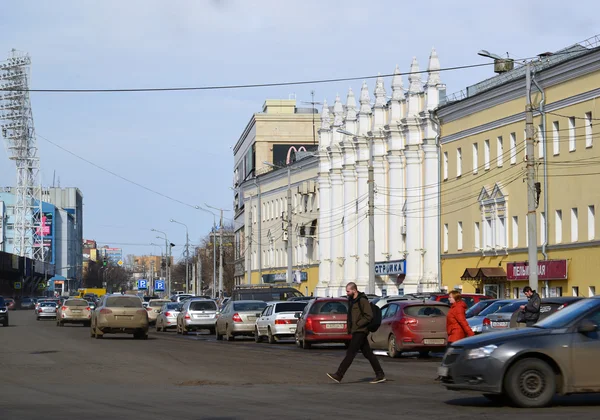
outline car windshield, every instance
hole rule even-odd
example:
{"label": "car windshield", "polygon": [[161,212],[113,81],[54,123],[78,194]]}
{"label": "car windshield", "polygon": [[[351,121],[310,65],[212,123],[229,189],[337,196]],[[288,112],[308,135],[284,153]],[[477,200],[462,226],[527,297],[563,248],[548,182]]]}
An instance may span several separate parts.
{"label": "car windshield", "polygon": [[343,301],[324,301],[322,302],[316,302],[310,310],[310,314],[347,314],[348,309],[347,308],[347,302]]}
{"label": "car windshield", "polygon": [[108,307],[131,308],[142,308],[142,300],[136,297],[131,297],[119,296],[117,297],[108,297],[104,306]]}
{"label": "car windshield", "polygon": [[500,309],[511,303],[511,302],[502,301],[498,301],[493,303],[489,306],[480,312],[478,316],[486,316],[488,315],[496,312]]}
{"label": "car windshield", "polygon": [[299,312],[303,311],[307,303],[305,302],[290,302],[286,303],[280,303],[276,305],[275,310],[276,313],[287,312]]}
{"label": "car windshield", "polygon": [[55,307],[57,306],[56,303],[52,302],[42,302],[41,304],[40,302],[40,307]]}
{"label": "car windshield", "polygon": [[491,305],[491,303],[484,301],[480,301],[466,311],[466,317],[468,318],[479,315],[480,313],[481,312],[489,306]]}
{"label": "car windshield", "polygon": [[560,311],[556,312],[534,325],[537,327],[551,329],[558,329],[567,327],[584,313],[591,309],[600,307],[600,299],[584,299],[567,306]]}
{"label": "car windshield", "polygon": [[261,311],[266,307],[266,303],[264,302],[243,302],[239,303],[234,303],[233,306],[234,311]]}
{"label": "car windshield", "polygon": [[167,302],[163,300],[154,300],[156,301],[151,301],[149,302],[149,306],[154,307],[161,307]]}
{"label": "car windshield", "polygon": [[216,303],[213,301],[208,300],[204,301],[194,301],[190,302],[189,309],[189,310],[194,311],[216,311],[217,309]]}
{"label": "car windshield", "polygon": [[78,307],[86,307],[88,306],[88,302],[83,300],[67,300],[64,305],[64,306],[73,307],[77,306]]}
{"label": "car windshield", "polygon": [[404,308],[404,313],[409,316],[414,317],[441,317],[445,316],[448,312],[450,308],[442,305],[412,305]]}

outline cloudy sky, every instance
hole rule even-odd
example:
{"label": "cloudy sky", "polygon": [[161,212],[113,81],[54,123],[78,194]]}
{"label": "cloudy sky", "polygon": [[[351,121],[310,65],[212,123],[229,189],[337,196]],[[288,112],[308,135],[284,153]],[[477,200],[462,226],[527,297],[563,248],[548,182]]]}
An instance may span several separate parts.
{"label": "cloudy sky", "polygon": [[[599,33],[597,0],[577,2],[577,7],[565,7],[563,0],[484,2],[475,0],[412,2],[393,0],[57,0],[0,0],[0,61],[14,48],[28,52],[33,58],[31,88],[124,88],[219,85],[362,76],[391,73],[397,64],[406,72],[414,55],[425,68],[431,47],[436,47],[443,68],[486,62],[476,54],[480,48],[517,58],[559,49]],[[172,218],[188,224],[192,243],[209,231],[213,217],[129,183],[73,156],[45,139],[116,174],[192,206],[207,203],[217,207],[232,208],[232,148],[253,113],[259,111],[265,98],[287,98],[294,93],[298,100],[310,100],[310,90],[316,90],[316,100],[333,99],[338,92],[343,95],[351,85],[357,92],[361,82],[239,90],[143,93],[31,93],[44,185],[51,185],[55,173],[61,187],[76,186],[83,192],[85,205],[84,237],[106,244],[122,244],[125,253],[158,253],[160,249],[147,245],[157,241],[151,227],[165,231],[177,246],[184,242],[184,228],[168,222]],[[493,74],[488,67],[442,73],[450,94]],[[0,155],[0,185],[14,185],[15,169],[2,148]],[[183,248],[175,248],[174,255],[180,256]]]}

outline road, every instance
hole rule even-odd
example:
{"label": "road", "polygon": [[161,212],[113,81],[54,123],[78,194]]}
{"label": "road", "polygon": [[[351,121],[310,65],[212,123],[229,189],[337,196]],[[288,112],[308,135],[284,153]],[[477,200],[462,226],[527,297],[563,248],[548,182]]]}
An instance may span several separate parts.
{"label": "road", "polygon": [[211,335],[179,336],[173,332],[159,333],[152,332],[148,341],[137,341],[125,336],[108,336],[102,340],[91,339],[88,328],[77,326],[58,328],[53,321],[36,321],[31,310],[11,312],[11,326],[0,329],[0,369],[3,378],[0,397],[0,419],[58,419],[87,417],[103,419],[309,419],[385,418],[392,415],[410,419],[433,416],[445,419],[530,419],[598,418],[599,395],[557,398],[553,408],[526,410],[494,405],[478,395],[447,391],[433,380],[440,358],[422,359],[407,357],[392,359],[380,356],[389,381],[383,384],[368,384],[372,374],[369,364],[359,355],[342,384],[334,384],[324,375],[328,371],[334,371],[343,356],[343,348],[333,346],[308,350],[300,350],[292,343],[270,345],[243,339],[232,342],[217,342]]}

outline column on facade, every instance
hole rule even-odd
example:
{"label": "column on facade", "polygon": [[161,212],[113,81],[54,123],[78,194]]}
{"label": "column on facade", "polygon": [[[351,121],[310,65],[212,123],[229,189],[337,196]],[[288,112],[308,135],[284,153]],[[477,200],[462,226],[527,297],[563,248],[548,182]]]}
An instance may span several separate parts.
{"label": "column on facade", "polygon": [[[399,67],[396,67],[392,81],[392,96],[388,106],[388,123],[389,131],[387,139],[388,147],[387,159],[389,168],[388,177],[388,188],[386,192],[388,196],[388,224],[389,228],[388,239],[388,250],[391,260],[405,259],[405,226],[406,222],[403,211],[405,199],[405,178],[404,174],[405,168],[404,145],[403,133],[401,129],[401,121],[404,117],[405,96]],[[389,294],[397,292],[397,288],[392,288],[396,290],[388,290]]]}
{"label": "column on facade", "polygon": [[[344,216],[343,220],[344,238],[344,283],[351,281],[356,281],[357,275],[357,210],[356,206],[357,192],[356,157],[354,138],[350,136],[345,136],[342,143],[343,159],[343,167],[342,171],[344,187]],[[351,133],[356,133],[357,127],[357,112],[355,96],[351,88],[349,90],[346,103],[345,126],[345,130]]]}
{"label": "column on facade", "polygon": [[[387,223],[387,197],[385,193],[388,187],[387,183],[385,154],[387,154],[387,146],[385,130],[385,126],[387,122],[386,110],[387,106],[387,100],[383,77],[377,77],[374,93],[375,97],[375,103],[373,109],[372,130],[373,136],[373,149],[372,147],[375,185],[375,261],[389,260],[387,239],[389,234]],[[381,289],[384,288],[383,283],[388,277],[377,279],[376,285],[377,293],[381,294]]]}
{"label": "column on facade", "polygon": [[438,142],[439,126],[434,120],[434,110],[439,104],[440,90],[445,88],[440,79],[440,63],[435,49],[433,49],[429,58],[428,73],[428,78],[425,88],[425,114],[426,118],[423,122],[424,128],[423,152],[424,156],[424,198],[423,202],[424,214],[424,249],[423,286],[425,291],[437,291],[441,288],[439,268],[440,248],[440,219],[439,194],[440,190],[439,167],[439,153]]}
{"label": "column on facade", "polygon": [[364,138],[371,129],[371,118],[372,112],[370,102],[370,97],[366,81],[362,86],[359,100],[360,106],[358,117],[357,133],[360,134],[355,143],[357,156],[356,166],[357,178],[357,227],[356,231],[357,235],[357,284],[360,290],[365,290],[368,285],[369,273],[369,253],[368,242],[369,236],[368,211],[368,167],[370,154],[368,141]]}
{"label": "column on facade", "polygon": [[330,280],[332,260],[331,255],[330,215],[331,193],[330,172],[331,164],[328,149],[331,144],[331,123],[328,105],[326,100],[324,100],[321,116],[321,127],[319,130],[319,145],[318,149],[319,165],[318,179],[319,193],[318,234],[319,250],[319,280],[315,289],[315,296],[327,296]]}
{"label": "column on facade", "polygon": [[330,177],[331,181],[330,218],[330,226],[329,235],[331,238],[331,256],[332,260],[331,269],[330,292],[333,296],[337,296],[340,291],[340,286],[342,282],[344,258],[344,250],[343,209],[344,197],[342,171],[343,163],[342,150],[341,143],[344,136],[336,130],[343,128],[343,106],[339,96],[337,94],[333,109],[334,119],[331,131],[332,141],[330,149],[331,163]]}
{"label": "column on facade", "polygon": [[407,105],[407,117],[402,121],[406,142],[405,150],[406,164],[406,213],[407,223],[406,250],[407,254],[406,261],[406,276],[404,284],[404,293],[414,293],[421,290],[420,283],[422,276],[422,260],[423,256],[422,235],[423,214],[422,201],[421,130],[420,118],[422,90],[422,84],[417,61],[414,57],[410,69]]}

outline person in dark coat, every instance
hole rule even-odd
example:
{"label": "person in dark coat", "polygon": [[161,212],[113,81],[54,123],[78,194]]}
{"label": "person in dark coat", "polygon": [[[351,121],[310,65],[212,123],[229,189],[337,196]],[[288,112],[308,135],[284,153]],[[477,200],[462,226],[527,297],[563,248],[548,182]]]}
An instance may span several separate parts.
{"label": "person in dark coat", "polygon": [[380,383],[386,381],[384,372],[377,358],[373,353],[368,341],[368,326],[373,318],[373,314],[370,303],[367,297],[364,293],[358,291],[357,286],[354,282],[349,282],[346,287],[346,293],[349,300],[349,304],[347,321],[348,331],[352,336],[351,341],[345,356],[338,369],[335,373],[327,373],[328,377],[337,383],[341,382],[344,375],[352,363],[359,349],[365,358],[369,361],[377,377],[370,382],[373,383]]}
{"label": "person in dark coat", "polygon": [[527,327],[530,327],[537,323],[540,315],[541,299],[538,293],[530,287],[524,287],[523,292],[528,299],[527,305],[521,305],[520,309],[523,313],[523,319]]}

